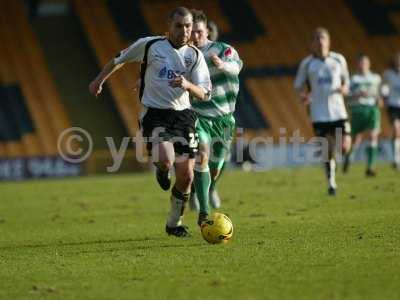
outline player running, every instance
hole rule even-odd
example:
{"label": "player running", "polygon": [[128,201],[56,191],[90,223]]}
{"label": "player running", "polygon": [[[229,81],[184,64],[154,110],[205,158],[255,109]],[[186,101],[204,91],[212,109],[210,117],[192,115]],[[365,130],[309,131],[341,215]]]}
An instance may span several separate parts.
{"label": "player running", "polygon": [[211,84],[208,68],[203,55],[198,49],[188,44],[191,36],[193,21],[192,13],[186,7],[179,7],[170,14],[168,38],[157,36],[142,38],[121,52],[105,66],[98,76],[94,79],[89,88],[93,95],[98,96],[102,90],[102,86],[109,76],[128,62],[142,62],[141,71],[141,84],[139,96],[144,107],[144,113],[141,119],[141,128],[150,154],[156,167],[157,180],[163,190],[169,190],[171,184],[170,175],[170,170],[174,165],[176,180],[171,192],[171,207],[166,226],[166,233],[180,237],[188,236],[188,228],[181,223],[186,203],[189,197],[191,184],[193,179],[194,159],[198,144],[195,131],[196,115],[191,109],[190,96],[195,97],[200,103],[210,98]]}
{"label": "player running", "polygon": [[391,67],[383,73],[383,80],[385,84],[389,89],[388,98],[387,96],[386,103],[390,120],[392,124],[394,133],[393,138],[393,146],[394,160],[393,164],[394,168],[400,170],[400,52],[394,55]]}
{"label": "player running", "polygon": [[[369,144],[366,150],[367,154],[367,163],[366,176],[376,176],[376,172],[373,168],[373,166],[378,154],[378,139],[380,131],[380,111],[379,106],[382,102],[380,95],[381,79],[380,75],[371,72],[370,67],[370,60],[367,55],[363,54],[358,57],[358,73],[351,76],[350,85],[349,102],[352,126],[351,131],[354,143],[352,147],[353,154],[361,143],[364,131],[368,134]],[[347,173],[350,163],[350,153],[345,156],[343,171]]]}
{"label": "player running", "polygon": [[197,196],[200,206],[198,224],[207,219],[209,212],[209,196],[210,188],[215,182],[219,175],[232,141],[235,125],[235,120],[233,116],[236,100],[239,90],[239,80],[238,76],[242,66],[242,62],[239,57],[237,51],[230,45],[220,42],[213,42],[208,39],[207,19],[205,15],[202,11],[192,10],[194,20],[193,22],[192,41],[203,53],[209,69],[212,83],[212,88],[211,101],[207,102],[193,101],[192,106],[198,117],[198,122],[196,128],[199,138],[199,159],[196,161],[194,183]]}
{"label": "player running", "polygon": [[328,194],[332,196],[336,195],[337,186],[335,178],[335,171],[336,167],[335,154],[337,135],[338,130],[342,132],[342,152],[347,153],[350,149],[351,145],[350,126],[346,109],[344,102],[344,95],[347,95],[349,88],[349,75],[346,61],[344,57],[340,54],[330,51],[330,36],[328,31],[324,28],[317,28],[314,32],[312,47],[312,54],[304,59],[300,64],[295,81],[294,86],[304,104],[310,105],[311,119],[316,136],[326,138],[328,146],[327,153],[327,159],[324,163],[328,184]]}

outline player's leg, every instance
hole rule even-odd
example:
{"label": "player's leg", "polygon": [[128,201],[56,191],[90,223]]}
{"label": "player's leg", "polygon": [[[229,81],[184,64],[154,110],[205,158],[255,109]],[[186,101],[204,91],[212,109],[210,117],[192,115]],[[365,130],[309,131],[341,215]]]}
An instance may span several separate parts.
{"label": "player's leg", "polygon": [[393,141],[393,146],[394,160],[394,164],[393,164],[396,169],[400,169],[400,115],[399,118],[394,119],[393,122],[393,128],[394,132]]}
{"label": "player's leg", "polygon": [[357,151],[362,141],[363,122],[364,118],[360,110],[361,109],[352,108],[351,111],[351,118],[352,122],[351,127],[351,134],[353,143],[352,144],[347,154],[344,154],[343,159],[343,165],[342,167],[343,173],[347,173],[349,170],[350,166],[355,154]]}
{"label": "player's leg", "polygon": [[232,140],[234,135],[235,123],[235,118],[231,115],[226,115],[219,118],[214,123],[214,127],[212,133],[213,144],[210,150],[211,156],[209,161],[209,165],[211,174],[211,181],[209,197],[211,206],[214,208],[219,208],[221,205],[221,200],[217,191],[216,186],[217,181],[220,179],[226,164],[226,160],[228,157],[231,146]]}
{"label": "player's leg", "polygon": [[376,173],[373,167],[378,155],[378,141],[380,130],[380,111],[378,107],[370,107],[370,116],[368,121],[368,125],[369,131],[368,129],[369,144],[366,149],[367,159],[367,163],[366,176],[376,176]]}
{"label": "player's leg", "polygon": [[208,140],[204,137],[205,133],[198,131],[200,141],[198,154],[196,158],[196,162],[194,174],[194,184],[199,205],[199,212],[198,225],[200,226],[202,222],[208,218],[209,212],[209,189],[211,181],[210,170],[208,165],[209,153],[209,144],[204,141]]}
{"label": "player's leg", "polygon": [[324,164],[325,166],[325,172],[328,183],[328,194],[332,196],[335,196],[337,187],[336,180],[336,164],[335,155],[336,147],[335,136],[334,134],[330,134],[326,136],[328,143],[327,142],[328,147],[327,152],[327,159]]}
{"label": "player's leg", "polygon": [[180,237],[184,237],[189,234],[188,229],[182,222],[186,204],[189,199],[190,193],[190,189],[193,179],[194,158],[191,158],[186,155],[179,155],[174,163],[176,180],[174,185],[171,191],[171,207],[170,212],[167,219],[166,229],[166,233]]}
{"label": "player's leg", "polygon": [[218,181],[221,176],[222,172],[227,156],[230,143],[227,141],[221,140],[223,141],[215,141],[212,146],[211,154],[209,164],[211,176],[211,183],[210,187],[209,194],[210,203],[213,208],[219,208],[221,205],[221,200],[215,187],[216,182]]}
{"label": "player's leg", "polygon": [[210,147],[211,136],[212,120],[207,119],[199,116],[196,126],[196,131],[198,136],[199,142],[199,149],[198,153],[196,157],[196,162],[194,176],[194,183],[195,191],[196,198],[191,197],[191,202],[198,201],[199,207],[199,214],[198,223],[200,226],[202,222],[207,219],[209,212],[209,189],[211,181],[210,171],[208,166]]}
{"label": "player's leg", "polygon": [[[325,168],[328,181],[328,194],[333,196],[336,195],[337,186],[336,181],[336,162],[335,155],[337,147],[336,142],[338,138],[337,134],[340,134],[342,149],[337,149],[342,151],[342,155],[345,156],[350,152],[351,148],[352,141],[351,136],[351,130],[350,123],[346,120],[334,122],[330,130],[330,134],[328,136],[328,160],[325,164]],[[331,130],[335,130],[333,133]],[[341,130],[338,132],[337,130]]]}
{"label": "player's leg", "polygon": [[173,165],[175,159],[175,155],[173,145],[173,143],[166,141],[161,141],[163,142],[153,143],[151,151],[153,163],[156,167],[156,177],[158,182],[160,186],[163,190],[168,190],[171,184],[170,175],[170,170]]}

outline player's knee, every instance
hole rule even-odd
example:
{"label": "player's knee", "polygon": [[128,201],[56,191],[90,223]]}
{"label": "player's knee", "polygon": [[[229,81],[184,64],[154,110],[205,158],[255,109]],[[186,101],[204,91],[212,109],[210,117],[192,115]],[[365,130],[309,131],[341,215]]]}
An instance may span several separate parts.
{"label": "player's knee", "polygon": [[157,167],[161,169],[162,170],[167,170],[171,169],[173,165],[173,161],[171,159],[165,158],[164,159],[160,159],[159,162],[156,163]]}
{"label": "player's knee", "polygon": [[207,151],[201,150],[200,150],[196,158],[196,165],[201,168],[203,169],[207,167],[209,159]]}
{"label": "player's knee", "polygon": [[345,135],[343,139],[342,148],[343,153],[348,154],[351,149],[351,136],[349,135]]}
{"label": "player's knee", "polygon": [[211,168],[210,173],[212,180],[216,180],[220,174],[220,169],[212,169]]}
{"label": "player's knee", "polygon": [[194,175],[193,171],[189,169],[188,169],[175,174],[177,175],[176,179],[176,183],[183,189],[190,187],[193,181]]}

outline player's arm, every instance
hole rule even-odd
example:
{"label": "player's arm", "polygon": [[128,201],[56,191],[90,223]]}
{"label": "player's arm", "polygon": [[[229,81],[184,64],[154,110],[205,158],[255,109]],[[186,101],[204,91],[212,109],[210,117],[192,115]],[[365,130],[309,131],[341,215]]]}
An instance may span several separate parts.
{"label": "player's arm", "polygon": [[124,64],[125,63],[115,64],[114,59],[112,59],[105,65],[101,71],[96,77],[90,84],[89,86],[89,90],[92,95],[96,97],[102,92],[102,86],[107,79],[116,71],[121,68]]}
{"label": "player's arm", "polygon": [[381,96],[382,98],[382,102],[383,104],[387,104],[387,100],[389,96],[390,92],[390,87],[388,77],[389,75],[387,70],[383,75],[382,77],[382,81],[380,89]]}
{"label": "player's arm", "polygon": [[239,75],[240,72],[243,66],[243,63],[239,56],[237,52],[234,48],[229,46],[222,54],[222,58],[219,57],[215,54],[211,56],[211,59],[215,66],[220,70],[228,74],[236,76]]}
{"label": "player's arm", "polygon": [[116,57],[112,59],[105,65],[101,71],[96,77],[89,85],[89,90],[91,94],[97,97],[102,91],[102,86],[111,75],[119,69],[126,63],[135,61],[138,62],[143,60],[144,51],[146,43],[152,38],[143,38],[138,40],[133,44],[127,48],[121,51]]}
{"label": "player's arm", "polygon": [[300,100],[305,104],[309,104],[310,100],[310,87],[308,83],[307,68],[308,63],[308,59],[304,59],[300,64],[300,65],[297,71],[296,77],[294,83],[294,87],[297,93]]}
{"label": "player's arm", "polygon": [[173,87],[180,88],[184,89],[184,90],[188,91],[191,96],[203,101],[207,101],[209,98],[209,92],[208,92],[202,87],[198,85],[196,85],[186,79],[185,78],[185,77],[181,75],[177,75],[173,80],[171,80],[169,84]]}
{"label": "player's arm", "polygon": [[211,94],[211,81],[209,71],[203,55],[199,50],[196,55],[198,55],[197,60],[191,72],[190,77],[190,81],[181,75],[174,78],[170,83],[173,86],[182,88],[188,91],[190,95],[198,100],[203,101],[209,101]]}
{"label": "player's arm", "polygon": [[346,60],[345,59],[343,56],[340,56],[341,64],[341,86],[335,91],[345,96],[346,96],[349,94],[350,86],[350,78]]}

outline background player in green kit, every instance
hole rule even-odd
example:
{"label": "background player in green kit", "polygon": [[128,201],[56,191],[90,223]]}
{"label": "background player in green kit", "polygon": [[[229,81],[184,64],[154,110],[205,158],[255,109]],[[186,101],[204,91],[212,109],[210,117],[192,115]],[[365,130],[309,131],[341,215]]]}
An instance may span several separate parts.
{"label": "background player in green kit", "polygon": [[[367,163],[366,176],[375,176],[376,172],[374,171],[373,166],[378,154],[378,138],[380,131],[380,121],[381,119],[379,105],[382,101],[380,96],[381,76],[370,71],[370,58],[366,55],[363,54],[359,56],[358,63],[358,72],[351,77],[350,84],[349,102],[352,126],[351,134],[352,133],[354,143],[352,147],[352,152],[354,153],[360,144],[362,140],[363,133],[367,132],[369,140],[369,144],[366,150],[367,154]],[[345,160],[342,171],[347,172],[350,164],[350,154],[345,155]]]}
{"label": "background player in green kit", "polygon": [[207,18],[203,12],[196,10],[192,10],[194,20],[192,34],[192,41],[203,53],[208,66],[212,83],[212,90],[211,99],[206,106],[199,101],[192,102],[192,106],[198,117],[198,121],[196,129],[199,137],[199,156],[196,163],[194,184],[198,200],[200,205],[199,220],[199,225],[207,218],[209,211],[209,196],[210,186],[218,178],[226,156],[229,150],[235,126],[235,120],[233,116],[236,100],[239,90],[239,80],[238,76],[242,67],[242,63],[235,49],[229,45],[221,42],[213,42],[208,39]]}

